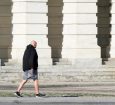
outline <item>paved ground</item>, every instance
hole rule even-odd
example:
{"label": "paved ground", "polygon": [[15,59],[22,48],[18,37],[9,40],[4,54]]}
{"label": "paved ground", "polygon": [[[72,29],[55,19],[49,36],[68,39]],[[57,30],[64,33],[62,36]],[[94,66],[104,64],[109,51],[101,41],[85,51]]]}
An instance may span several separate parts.
{"label": "paved ground", "polygon": [[115,105],[115,97],[43,97],[37,98],[33,97],[29,98],[27,97],[23,98],[9,97],[3,98],[5,97],[0,97],[0,105],[31,105],[29,104],[36,105],[36,104],[43,105]]}
{"label": "paved ground", "polygon": [[[73,82],[69,83],[62,83],[52,84],[48,84],[40,85],[40,91],[41,93],[45,93],[46,95],[51,97],[62,96],[67,96],[65,97],[74,96],[108,96],[106,97],[111,96],[115,97],[115,82],[91,82],[93,83],[89,82],[90,83],[86,82],[71,83]],[[12,97],[10,96],[14,97],[13,92],[16,90],[17,86],[18,85],[10,85],[6,84],[8,85],[0,85],[0,97]],[[26,85],[23,89],[22,93],[26,96],[34,96],[34,88],[32,84],[34,83],[30,84],[32,85]]]}

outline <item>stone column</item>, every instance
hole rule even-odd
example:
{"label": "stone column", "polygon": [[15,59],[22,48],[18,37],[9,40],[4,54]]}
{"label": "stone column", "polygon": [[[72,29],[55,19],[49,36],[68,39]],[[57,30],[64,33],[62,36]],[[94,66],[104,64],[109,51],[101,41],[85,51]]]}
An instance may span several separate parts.
{"label": "stone column", "polygon": [[63,28],[62,19],[63,21],[63,16],[62,12],[63,8],[63,0],[48,0],[48,44],[51,46],[52,50],[51,49],[52,53],[52,60],[54,65],[57,63],[62,56],[61,54],[62,48],[63,35],[62,34]]}
{"label": "stone column", "polygon": [[12,39],[12,35],[11,33],[12,29],[12,25],[11,21],[12,17],[11,8],[12,4],[11,0],[0,0],[0,58],[2,62],[2,65],[4,65],[4,62],[11,58],[11,53]]}
{"label": "stone column", "polygon": [[13,0],[13,6],[12,10],[13,14],[13,30],[12,34],[13,34],[12,53],[12,59],[20,62],[21,61],[22,61],[23,52],[24,52],[26,45],[28,45],[32,40],[36,40],[38,43],[38,47],[36,48],[38,52],[39,58],[39,65],[50,65],[52,64],[51,59],[51,49],[48,45],[48,37],[47,39],[48,29],[47,25],[48,21],[48,18],[46,14],[47,14],[48,10],[46,3],[47,3],[47,0]]}
{"label": "stone column", "polygon": [[110,50],[111,44],[110,46],[111,38],[111,23],[110,25],[111,17],[111,12],[110,14],[111,8],[111,0],[98,0],[97,4],[98,8],[98,14],[97,12],[98,22],[97,24],[98,30],[97,36],[98,40],[98,44],[101,48],[101,52],[102,64],[105,64],[105,60],[106,62],[110,56]]}

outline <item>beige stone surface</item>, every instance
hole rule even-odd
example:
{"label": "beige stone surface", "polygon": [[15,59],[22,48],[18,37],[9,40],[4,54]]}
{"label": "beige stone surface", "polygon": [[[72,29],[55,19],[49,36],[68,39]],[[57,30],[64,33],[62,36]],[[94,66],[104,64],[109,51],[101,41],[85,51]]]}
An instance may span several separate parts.
{"label": "beige stone surface", "polygon": [[[76,57],[76,58],[85,57],[89,57],[96,58],[100,57],[100,49],[98,45],[97,44],[97,40],[96,36],[97,32],[97,26],[96,28],[97,20],[96,14],[97,12],[97,8],[96,4],[97,0],[63,0],[63,2],[60,0],[55,1],[55,0],[43,0],[14,0],[10,1],[6,0],[1,0],[0,3],[0,47],[3,54],[4,51],[4,56],[9,54],[8,53],[8,48],[12,48],[12,57],[15,56],[17,58],[15,53],[19,50],[20,54],[20,58],[22,56],[23,50],[27,44],[29,44],[30,41],[34,39],[38,41],[39,45],[38,49],[40,50],[40,55],[41,59],[45,57],[50,59],[51,61],[51,46],[49,46],[48,42],[52,42],[52,46],[55,46],[55,51],[58,51],[55,53],[56,55],[59,50],[58,49],[62,50],[61,51],[62,58]],[[112,16],[111,22],[112,26],[111,33],[113,37],[112,36],[111,47],[111,52],[113,58],[114,56],[114,44],[115,40],[114,35],[115,34],[114,29],[114,24],[115,0],[112,0],[112,6],[111,10]],[[48,10],[48,6],[49,4],[49,8]],[[102,30],[105,31],[106,33],[106,30]],[[105,22],[105,20],[102,21]],[[46,36],[49,35],[49,37]],[[48,54],[45,53],[48,52]]]}
{"label": "beige stone surface", "polygon": [[[39,54],[40,64],[44,64],[48,65],[52,63],[51,58],[51,51],[49,46],[48,45],[48,41],[47,37],[48,31],[47,25],[48,21],[47,12],[47,6],[46,4],[47,0],[41,1],[42,0],[33,1],[33,2],[30,0],[22,1],[24,0],[14,0],[13,3],[13,10],[12,8],[13,16],[13,21],[12,19],[13,27],[12,34],[13,34],[12,51],[11,53],[12,57],[12,61],[14,58],[14,60],[18,59],[20,63],[22,61],[22,57],[26,46],[33,40],[35,40],[38,42],[39,52],[38,50]],[[47,61],[44,59],[45,57],[47,60]]]}

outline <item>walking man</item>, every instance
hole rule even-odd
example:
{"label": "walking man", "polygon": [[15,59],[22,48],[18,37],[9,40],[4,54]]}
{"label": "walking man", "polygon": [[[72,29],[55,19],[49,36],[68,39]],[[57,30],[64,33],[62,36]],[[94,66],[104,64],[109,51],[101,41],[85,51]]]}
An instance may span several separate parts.
{"label": "walking man", "polygon": [[23,79],[18,88],[16,92],[15,93],[16,96],[21,97],[23,96],[20,94],[20,92],[22,89],[24,85],[29,79],[33,79],[34,83],[34,85],[36,97],[43,96],[43,94],[39,93],[39,90],[38,81],[39,83],[38,78],[38,70],[37,72],[38,66],[38,55],[35,48],[37,47],[37,42],[33,40],[32,42],[31,40],[31,44],[27,45],[26,49],[23,56]]}

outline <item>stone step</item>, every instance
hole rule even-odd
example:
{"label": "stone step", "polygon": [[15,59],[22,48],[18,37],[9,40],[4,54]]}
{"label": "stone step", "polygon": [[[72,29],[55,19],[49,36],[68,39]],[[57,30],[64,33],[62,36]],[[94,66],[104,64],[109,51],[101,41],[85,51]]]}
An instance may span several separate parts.
{"label": "stone step", "polygon": [[[98,66],[102,65],[101,62],[101,58],[83,58],[73,59],[74,58],[69,59],[63,58],[58,60],[60,61],[55,63],[57,64],[55,65],[67,65],[74,66],[72,65],[77,66],[75,65],[80,66],[82,67],[82,65],[89,66]],[[11,66],[9,65],[17,66],[21,66],[21,63],[19,59],[19,61],[10,59],[9,58],[8,62],[5,62],[5,66]],[[42,65],[45,66],[47,65]],[[41,64],[40,66],[42,66]]]}
{"label": "stone step", "polygon": [[[58,94],[64,94],[62,95],[69,94],[74,94],[97,95],[97,96],[102,95],[106,95],[115,96],[115,59],[113,58],[111,58],[107,63],[106,61],[106,65],[101,65],[101,63],[100,59],[80,59],[75,62],[77,62],[76,65],[70,65],[62,64],[51,66],[46,66],[40,65],[38,71],[39,69],[39,73],[40,89],[41,91],[47,94],[53,94],[54,96]],[[10,90],[14,91],[22,78],[22,67],[19,65],[9,65],[5,66],[2,66],[0,72],[0,84],[4,85],[2,88],[0,85],[0,91],[3,91]],[[31,81],[27,84],[27,91],[29,92],[33,91],[33,82],[32,84]],[[2,89],[3,87],[8,89]],[[13,87],[11,87],[11,83]],[[7,86],[8,84],[8,87],[4,87]]]}
{"label": "stone step", "polygon": [[110,58],[108,62],[106,62],[106,66],[115,68],[115,58]]}
{"label": "stone step", "polygon": [[[82,66],[72,65],[73,66],[67,65],[59,65],[57,66],[39,66],[38,68],[39,72],[64,72],[71,71],[69,72],[78,71],[84,71],[82,72],[89,71],[115,71],[114,67],[107,66],[103,66],[103,65],[95,67],[93,66],[91,66],[87,67],[89,66],[84,67],[86,66]],[[1,66],[0,68],[0,72],[21,72],[22,71],[22,67],[20,66]]]}
{"label": "stone step", "polygon": [[[49,66],[43,65],[39,65],[39,69],[46,69],[47,72],[48,68],[50,70],[54,70],[52,71],[56,70],[60,70],[75,69],[82,69],[80,70],[84,69],[88,69],[92,68],[90,69],[94,68],[92,69],[99,68],[97,69],[101,68],[99,69],[103,68],[107,68],[110,66],[104,65],[106,66],[102,65],[101,64],[101,59],[95,58],[97,59],[77,59],[79,60],[76,59],[74,60],[76,63],[72,65],[73,64],[69,64],[69,65],[65,62],[71,62],[67,60],[69,59],[61,59],[60,64],[52,66],[53,65],[47,65]],[[10,63],[12,64],[8,63],[10,64],[6,66],[2,66],[2,69],[5,70],[10,69],[11,70],[22,69],[22,66],[17,64],[12,63],[14,64]]]}
{"label": "stone step", "polygon": [[[86,81],[95,82],[104,82],[102,81],[106,82],[109,81],[107,82],[115,81],[115,71],[96,71],[98,70],[94,71],[77,71],[73,70],[75,71],[47,71],[47,72],[45,71],[41,72],[40,70],[39,75],[39,80],[42,82],[46,81],[49,82],[88,82]],[[8,71],[10,72],[1,72],[0,75],[0,81],[5,82],[12,82],[16,83],[20,81],[22,78],[22,74],[21,70],[20,72],[12,72]]]}
{"label": "stone step", "polygon": [[[54,82],[52,81],[61,82],[72,82],[72,81],[76,82],[93,81],[107,81],[112,82],[110,81],[115,81],[115,66],[114,68],[115,59],[110,59],[107,63],[107,65],[101,65],[99,61],[101,60],[99,59],[78,59],[76,65],[64,65],[46,66],[40,65],[38,70],[39,72],[39,78],[41,82],[45,81]],[[1,66],[0,75],[0,81],[5,82],[12,82],[17,83],[22,77],[22,67],[18,65],[10,65],[6,66]]]}
{"label": "stone step", "polygon": [[9,59],[7,60],[9,61],[5,62],[5,66],[21,66],[21,62],[20,61],[22,60],[15,60]]}
{"label": "stone step", "polygon": [[[87,58],[83,59],[79,58],[81,59],[70,59],[72,60],[64,59],[60,59],[60,61],[56,63],[58,64],[53,66],[51,65],[39,65],[39,68],[46,68],[44,69],[50,68],[54,68],[52,69],[57,68],[57,69],[60,68],[66,68],[64,67],[70,68],[68,67],[73,68],[82,68],[80,69],[85,68],[101,68],[104,67],[104,68],[108,67],[106,68],[111,67],[115,67],[114,64],[115,66],[115,59],[113,58],[109,59],[109,61],[105,63],[107,64],[105,65],[100,64],[102,63],[100,58]],[[15,60],[11,61],[13,60],[8,60],[10,61],[4,64],[7,66],[2,66],[2,68],[7,69],[11,68],[12,69],[19,69],[17,68],[21,69],[22,67],[22,65],[14,62],[17,62]]]}
{"label": "stone step", "polygon": [[[90,66],[95,66],[93,65],[98,66],[102,65],[101,62],[101,58],[82,58],[74,59],[72,58],[70,59],[63,58],[59,60],[60,61],[55,64],[60,65],[77,65],[82,66],[80,65]],[[91,65],[89,65],[89,64],[90,64]]]}

